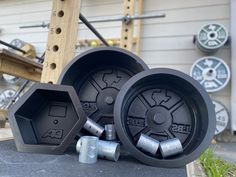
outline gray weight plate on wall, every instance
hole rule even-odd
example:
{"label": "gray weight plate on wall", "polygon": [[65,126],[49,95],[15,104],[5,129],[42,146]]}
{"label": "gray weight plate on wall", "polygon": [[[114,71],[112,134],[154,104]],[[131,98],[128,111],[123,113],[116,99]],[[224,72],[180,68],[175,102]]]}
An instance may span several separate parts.
{"label": "gray weight plate on wall", "polygon": [[228,83],[230,79],[230,70],[227,64],[221,59],[216,57],[210,56],[208,57],[204,57],[197,60],[192,66],[190,71],[190,75],[196,80],[205,88],[207,92],[215,92],[220,90],[224,88]]}
{"label": "gray weight plate on wall", "polygon": [[2,90],[0,93],[0,108],[3,108],[7,106],[10,101],[14,96],[16,94],[16,90],[11,88],[7,88],[9,89]]}
{"label": "gray weight plate on wall", "polygon": [[2,91],[2,92],[5,96],[8,100],[9,99],[13,98],[16,93],[16,90],[12,88],[9,88]]}
{"label": "gray weight plate on wall", "polygon": [[0,108],[2,109],[6,106],[7,102],[7,100],[5,94],[3,94],[2,90],[0,93]]}
{"label": "gray weight plate on wall", "polygon": [[224,46],[228,39],[228,32],[226,28],[223,25],[214,23],[212,24],[208,24],[202,27],[199,32],[197,36],[197,46],[198,46],[200,50],[211,53],[216,51],[223,46]]}
{"label": "gray weight plate on wall", "polygon": [[[23,41],[19,39],[14,39],[9,43],[12,45],[20,49],[25,45],[26,45],[26,42]],[[8,50],[13,51],[11,52],[15,52],[17,51],[9,47]]]}
{"label": "gray weight plate on wall", "polygon": [[21,79],[19,77],[11,76],[13,75],[4,74],[2,75],[4,80],[8,83],[13,84],[17,84]]}
{"label": "gray weight plate on wall", "polygon": [[217,135],[223,132],[227,127],[229,120],[229,114],[226,107],[220,102],[215,100],[213,100],[213,103],[215,107],[216,119],[216,126],[215,135]]}

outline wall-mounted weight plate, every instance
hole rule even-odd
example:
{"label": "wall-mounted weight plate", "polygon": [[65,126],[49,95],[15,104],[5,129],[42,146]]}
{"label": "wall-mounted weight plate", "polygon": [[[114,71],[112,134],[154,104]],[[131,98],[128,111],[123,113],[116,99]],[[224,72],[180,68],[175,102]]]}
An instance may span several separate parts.
{"label": "wall-mounted weight plate", "polygon": [[123,85],[134,75],[144,70],[148,69],[148,66],[138,57],[130,52],[123,49],[118,48],[114,47],[101,47],[89,50],[79,55],[74,59],[66,66],[59,79],[58,83],[64,85],[72,85],[76,90],[84,110],[89,118],[98,123],[104,127],[107,124],[114,124],[113,115],[113,109],[117,94]]}
{"label": "wall-mounted weight plate", "polygon": [[213,100],[213,103],[215,107],[216,121],[216,126],[215,135],[217,135],[223,132],[227,127],[229,120],[229,114],[226,107],[220,102],[218,101]]}
{"label": "wall-mounted weight plate", "polygon": [[2,109],[6,106],[7,102],[7,100],[5,94],[3,94],[2,90],[0,93],[0,108]]}
{"label": "wall-mounted weight plate", "polygon": [[10,101],[14,96],[16,94],[16,90],[11,88],[3,90],[0,92],[0,108],[5,108],[3,107],[7,106]]}
{"label": "wall-mounted weight plate", "polygon": [[228,32],[224,26],[220,24],[210,24],[203,26],[200,30],[197,36],[197,44],[198,48],[204,52],[206,52],[211,53],[216,51],[223,46],[224,46],[228,39]]}
{"label": "wall-mounted weight plate", "polygon": [[[9,43],[12,45],[20,49],[25,45],[26,45],[26,42],[23,41],[19,39],[14,39]],[[13,51],[11,52],[15,52],[17,51],[9,47],[8,50]]]}
{"label": "wall-mounted weight plate", "polygon": [[208,92],[215,92],[220,90],[224,88],[228,83],[230,79],[230,70],[227,64],[221,59],[216,57],[210,56],[208,57],[204,57],[197,60],[192,66],[190,71],[190,75],[202,85],[207,91]]}
{"label": "wall-mounted weight plate", "polygon": [[[114,118],[116,128],[119,138],[128,151],[130,151],[133,156],[142,162],[152,166],[167,167],[178,167],[183,166],[194,160],[209,146],[214,134],[216,124],[214,107],[208,94],[200,84],[188,75],[178,71],[170,69],[158,68],[144,71],[134,76],[123,86],[116,99],[114,110]],[[160,150],[156,155],[143,151],[136,146],[136,145],[142,133],[155,139],[160,142],[176,138],[180,140],[183,148],[183,152],[166,158],[162,156]]]}
{"label": "wall-mounted weight plate", "polygon": [[17,84],[21,79],[19,77],[11,76],[13,75],[4,74],[2,75],[4,80],[8,83],[13,84]]}
{"label": "wall-mounted weight plate", "polygon": [[10,99],[13,98],[16,93],[16,90],[12,88],[9,88],[4,90],[1,92],[5,95],[6,99]]}
{"label": "wall-mounted weight plate", "polygon": [[34,59],[36,56],[36,51],[34,46],[19,39],[16,39],[12,40],[10,44],[13,46],[14,46],[26,52],[24,54],[10,47],[7,49],[10,50],[11,52],[15,52],[14,53],[22,55],[28,58]]}

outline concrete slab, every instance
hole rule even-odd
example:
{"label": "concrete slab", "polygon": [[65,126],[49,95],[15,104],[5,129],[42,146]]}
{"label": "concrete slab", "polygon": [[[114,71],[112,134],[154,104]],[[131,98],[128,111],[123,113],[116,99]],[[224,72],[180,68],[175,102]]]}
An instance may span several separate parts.
{"label": "concrete slab", "polygon": [[192,162],[187,165],[187,176],[190,177],[207,177],[202,166],[198,160],[197,160],[193,162]]}
{"label": "concrete slab", "polygon": [[9,140],[9,139],[13,139],[13,135],[11,129],[8,122],[7,124],[6,122],[6,124],[5,128],[0,128],[0,141]]}
{"label": "concrete slab", "polygon": [[118,162],[114,162],[103,160],[99,160],[98,163],[91,165],[82,164],[78,162],[78,156],[75,152],[75,149],[71,147],[68,150],[64,155],[47,155],[39,154],[21,153],[17,152],[13,140],[9,140],[0,142],[0,176],[17,177],[40,177],[44,176],[57,177],[63,177],[67,176],[74,177],[126,177],[187,177],[186,169],[185,167],[177,169],[166,169],[147,166],[140,163],[136,160],[127,154],[122,155]]}
{"label": "concrete slab", "polygon": [[220,157],[225,160],[229,162],[234,163],[236,164],[236,143],[226,143],[218,142],[214,145],[212,145],[213,151],[215,155]]}

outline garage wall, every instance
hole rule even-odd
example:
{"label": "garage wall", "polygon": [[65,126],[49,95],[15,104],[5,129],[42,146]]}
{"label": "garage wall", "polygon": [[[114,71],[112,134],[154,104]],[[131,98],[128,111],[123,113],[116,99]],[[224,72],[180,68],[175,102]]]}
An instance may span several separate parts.
{"label": "garage wall", "polygon": [[[189,74],[190,68],[194,61],[199,58],[205,56],[192,44],[193,35],[197,33],[198,29],[205,24],[212,22],[223,23],[229,30],[230,16],[230,0],[144,0],[144,13],[154,13],[157,11],[166,13],[166,18],[158,19],[151,19],[143,21],[143,29],[141,43],[141,57],[147,62],[150,67],[167,67],[174,68]],[[1,0],[0,5],[1,9],[0,14],[0,28],[2,31],[0,34],[0,39],[9,42],[15,38],[19,38],[36,46],[39,56],[45,50],[47,38],[47,29],[43,28],[25,29],[19,29],[19,26],[28,25],[40,24],[44,21],[49,23],[52,0]],[[122,10],[123,0],[82,0],[82,11],[85,16],[90,19],[115,17],[122,14]],[[105,38],[116,38],[120,37],[121,25],[120,21],[119,22],[106,23],[94,24],[95,27],[103,34]],[[230,84],[225,89],[212,95],[216,99],[222,101],[230,109]],[[80,25],[79,30],[79,39],[95,39],[95,37],[84,25]],[[224,59],[230,66],[230,47],[226,46],[215,55]],[[77,52],[78,53],[87,49],[78,49]]]}
{"label": "garage wall", "polygon": [[[141,55],[148,64],[152,67],[169,67],[177,69],[187,73],[189,73],[190,68],[194,61],[199,58],[206,55],[198,50],[192,42],[193,37],[203,25],[211,22],[215,22],[223,24],[230,30],[229,26],[230,24],[230,0],[178,0],[174,1],[168,0],[147,0],[145,3],[145,11],[149,12],[156,9],[166,13],[166,18],[162,19],[148,20],[144,22],[142,41],[142,50]],[[230,110],[230,83],[226,88],[221,91],[215,93],[211,96],[217,100],[222,101]],[[214,55],[221,58],[223,58],[229,66],[231,62],[230,49],[231,47],[227,46]],[[156,6],[152,5],[156,2]]]}

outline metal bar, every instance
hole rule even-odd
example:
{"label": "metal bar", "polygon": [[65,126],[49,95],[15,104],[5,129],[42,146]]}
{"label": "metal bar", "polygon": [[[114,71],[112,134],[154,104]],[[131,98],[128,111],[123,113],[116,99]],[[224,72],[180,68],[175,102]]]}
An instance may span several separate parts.
{"label": "metal bar", "polygon": [[[26,54],[26,51],[23,50],[17,47],[5,42],[1,40],[0,39],[0,44],[4,45],[18,51],[24,54]],[[41,60],[43,59],[37,56],[34,58]]]}
{"label": "metal bar", "polygon": [[140,15],[130,16],[129,19],[132,20],[141,20],[146,19],[159,18],[163,18],[167,15],[163,14],[154,14],[150,15],[144,14],[146,15]]}
{"label": "metal bar", "polygon": [[47,27],[48,28],[49,27],[49,23],[42,22],[42,24],[36,25],[22,26],[18,27],[21,29],[31,28],[35,28],[39,27],[42,28],[46,28]]}
{"label": "metal bar", "polygon": [[[94,23],[109,22],[121,21],[132,20],[148,19],[155,18],[162,18],[166,16],[164,13],[160,13],[162,14],[148,14],[133,16],[120,16],[106,19],[102,19],[86,20],[90,23]],[[35,28],[40,27],[42,28],[49,27],[49,23],[42,22],[42,24],[38,25],[21,26],[19,28],[23,29],[28,28]],[[83,23],[81,19],[80,19],[81,21],[77,23],[81,24]]]}
{"label": "metal bar", "polygon": [[163,18],[167,15],[163,13],[159,14],[146,14],[140,15],[128,16],[130,15],[117,17],[106,19],[101,19],[93,20],[89,20],[90,23],[94,23],[107,22],[122,21],[133,20],[151,19],[152,18]]}
{"label": "metal bar", "polygon": [[42,59],[42,58],[37,56],[35,58],[39,60],[40,62]]}
{"label": "metal bar", "polygon": [[80,13],[79,17],[82,22],[97,36],[103,43],[104,45],[109,46],[108,42],[104,39],[100,33],[92,26],[84,16]]}
{"label": "metal bar", "polygon": [[[119,16],[121,17],[117,17],[106,19],[99,19],[89,20],[89,23],[95,23],[108,22],[123,21],[125,17],[123,16]],[[84,22],[79,22],[79,24],[82,24]]]}
{"label": "metal bar", "polygon": [[25,88],[29,83],[30,81],[29,80],[25,80],[24,82],[19,88],[16,93],[5,108],[6,109],[8,109],[11,105],[15,103],[16,100],[20,95]]}
{"label": "metal bar", "polygon": [[45,52],[40,56],[42,57],[38,57],[41,59],[39,59],[40,63],[43,63],[45,58]]}
{"label": "metal bar", "polygon": [[22,54],[26,54],[27,53],[23,50],[10,44],[5,42],[1,40],[0,39],[0,44],[4,45],[18,51],[24,53]]}

